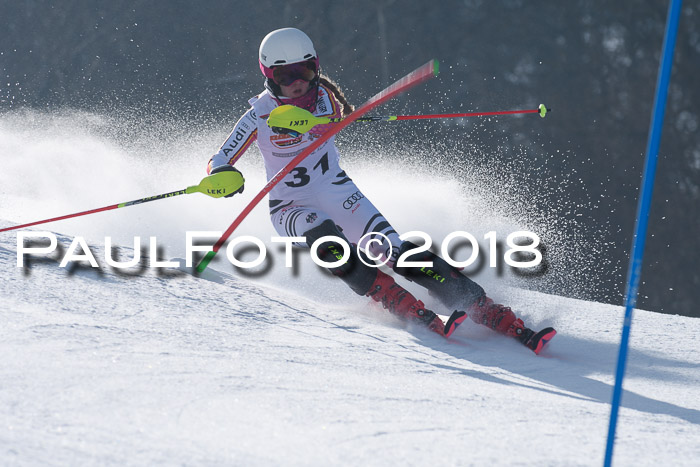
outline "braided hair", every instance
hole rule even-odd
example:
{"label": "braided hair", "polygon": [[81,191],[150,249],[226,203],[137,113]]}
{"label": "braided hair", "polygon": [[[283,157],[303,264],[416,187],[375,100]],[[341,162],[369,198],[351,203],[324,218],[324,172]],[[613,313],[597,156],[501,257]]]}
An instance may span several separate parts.
{"label": "braided hair", "polygon": [[355,110],[354,106],[348,102],[347,98],[344,95],[338,84],[331,79],[327,76],[321,73],[320,76],[320,83],[330,89],[333,93],[335,97],[340,103],[342,106],[342,117],[346,117]]}

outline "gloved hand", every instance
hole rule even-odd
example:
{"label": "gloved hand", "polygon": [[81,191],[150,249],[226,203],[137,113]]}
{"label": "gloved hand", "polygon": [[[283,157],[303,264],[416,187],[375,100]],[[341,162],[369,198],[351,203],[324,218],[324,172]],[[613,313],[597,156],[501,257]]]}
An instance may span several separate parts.
{"label": "gloved hand", "polygon": [[[210,171],[210,175],[221,172],[228,171],[233,171],[239,173],[242,178],[242,173],[237,169],[230,165],[226,164],[214,168]],[[244,185],[243,183],[239,189],[229,194],[224,196],[226,198],[230,198],[239,193],[243,193],[244,189]]]}

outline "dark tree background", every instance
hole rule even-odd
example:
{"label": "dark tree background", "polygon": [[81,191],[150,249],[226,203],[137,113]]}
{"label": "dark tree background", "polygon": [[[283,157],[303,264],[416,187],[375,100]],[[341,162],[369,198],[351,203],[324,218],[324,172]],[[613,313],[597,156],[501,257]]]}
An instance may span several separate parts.
{"label": "dark tree background", "polygon": [[[455,141],[454,152],[466,163],[471,162],[464,140],[475,138],[504,158],[513,147],[526,147],[529,155],[546,154],[543,172],[517,174],[525,183],[542,183],[542,176],[568,174],[567,195],[585,205],[580,234],[613,246],[596,258],[602,271],[614,264],[622,265],[606,286],[591,283],[592,298],[619,304],[631,239],[668,4],[664,1],[631,0],[615,1],[470,0],[433,2],[370,0],[343,2],[312,0],[278,2],[213,0],[200,2],[158,0],[121,2],[66,0],[61,2],[0,0],[0,85],[0,112],[11,112],[25,107],[52,110],[68,107],[93,111],[136,109],[157,119],[172,114],[183,120],[233,121],[245,110],[247,98],[262,89],[257,62],[258,43],[269,30],[292,25],[305,31],[314,41],[325,71],[339,80],[353,102],[360,103],[407,72],[435,57],[441,62],[441,77],[392,104],[391,112],[444,112],[533,108],[543,101],[554,110],[543,123],[526,118],[499,118],[496,132],[477,122],[438,122],[368,130],[399,138],[405,132],[441,141],[443,149]],[[687,0],[681,18],[650,221],[639,308],[700,317],[700,241],[700,142],[698,105],[700,101],[700,5]],[[556,208],[558,200],[554,197],[545,203]],[[561,216],[578,214],[561,209]]]}

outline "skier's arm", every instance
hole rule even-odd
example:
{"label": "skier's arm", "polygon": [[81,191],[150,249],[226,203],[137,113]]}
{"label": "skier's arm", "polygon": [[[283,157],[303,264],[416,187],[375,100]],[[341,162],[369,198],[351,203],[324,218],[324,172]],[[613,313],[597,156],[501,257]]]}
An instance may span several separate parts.
{"label": "skier's arm", "polygon": [[251,107],[237,122],[228,138],[223,144],[217,153],[213,155],[208,164],[207,169],[207,173],[211,173],[211,169],[224,165],[228,165],[233,166],[236,162],[248,148],[257,139],[257,123],[253,109]]}

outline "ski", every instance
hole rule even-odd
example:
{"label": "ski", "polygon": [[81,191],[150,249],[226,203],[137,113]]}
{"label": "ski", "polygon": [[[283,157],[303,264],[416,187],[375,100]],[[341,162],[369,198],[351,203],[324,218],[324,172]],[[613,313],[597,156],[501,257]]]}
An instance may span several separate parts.
{"label": "ski", "polygon": [[522,344],[531,349],[538,356],[545,346],[554,338],[558,331],[551,327],[547,327],[538,332],[536,332],[528,328],[524,328],[522,334],[518,338]]}
{"label": "ski", "polygon": [[467,313],[464,311],[455,310],[445,324],[444,331],[444,337],[449,338],[454,332],[457,328],[467,317]]}
{"label": "ski", "polygon": [[[546,345],[554,338],[557,332],[553,327],[548,327],[536,332],[528,328],[522,328],[522,332],[515,337],[524,345],[530,349],[536,354],[539,355]],[[444,325],[444,337],[449,338],[460,325],[464,322],[468,315],[465,311],[455,310]]]}

